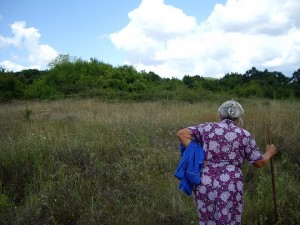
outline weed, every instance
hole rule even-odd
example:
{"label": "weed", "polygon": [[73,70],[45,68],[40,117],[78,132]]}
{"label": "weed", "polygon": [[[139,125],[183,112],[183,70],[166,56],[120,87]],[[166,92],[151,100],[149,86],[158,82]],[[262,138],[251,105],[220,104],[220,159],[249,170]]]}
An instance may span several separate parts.
{"label": "weed", "polygon": [[[24,113],[24,102],[4,103],[0,109],[0,117],[4,118],[0,128],[0,156],[2,160],[0,164],[0,216],[0,224],[14,225],[25,224],[96,224],[165,225],[198,224],[193,198],[189,198],[177,189],[178,183],[173,174],[180,157],[179,145],[175,132],[184,127],[208,121],[218,121],[217,109],[220,102],[215,101],[196,103],[170,102],[143,102],[139,103],[103,102],[94,99],[76,100],[67,99],[58,101],[38,102],[28,102]],[[298,210],[300,206],[299,191],[299,133],[300,127],[299,102],[241,99],[245,112],[245,128],[253,134],[263,153],[267,138],[267,129],[271,124],[273,143],[278,146],[279,154],[274,158],[276,186],[280,219],[276,224],[299,224],[300,216]],[[270,168],[258,170],[251,165],[246,164],[243,168],[245,188],[243,219],[245,225],[262,224],[274,224]],[[47,115],[42,114],[47,108]]]}
{"label": "weed", "polygon": [[30,121],[31,120],[32,110],[28,108],[28,106],[26,103],[26,108],[24,112],[24,117],[25,121]]}

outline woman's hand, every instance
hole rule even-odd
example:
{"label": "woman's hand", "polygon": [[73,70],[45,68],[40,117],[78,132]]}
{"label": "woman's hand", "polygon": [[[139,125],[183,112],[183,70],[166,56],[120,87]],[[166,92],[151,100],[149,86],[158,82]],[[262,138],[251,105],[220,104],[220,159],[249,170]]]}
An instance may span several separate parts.
{"label": "woman's hand", "polygon": [[277,151],[277,149],[275,145],[273,144],[269,145],[269,143],[266,147],[266,152],[270,152],[268,153],[272,156],[271,157],[275,155]]}
{"label": "woman's hand", "polygon": [[272,144],[270,146],[269,143],[266,147],[266,151],[264,155],[263,154],[263,159],[252,164],[256,167],[261,168],[268,164],[268,163],[272,157],[276,154],[277,150],[276,146]]}

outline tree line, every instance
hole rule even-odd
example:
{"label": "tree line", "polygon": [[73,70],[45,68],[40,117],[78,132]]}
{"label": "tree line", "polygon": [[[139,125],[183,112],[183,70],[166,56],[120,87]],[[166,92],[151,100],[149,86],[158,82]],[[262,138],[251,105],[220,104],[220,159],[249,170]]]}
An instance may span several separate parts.
{"label": "tree line", "polygon": [[215,96],[248,97],[285,99],[300,99],[300,68],[293,73],[292,77],[288,77],[280,72],[267,70],[261,71],[253,67],[243,74],[237,73],[229,73],[218,79],[209,78],[198,75],[185,75],[183,79],[171,78],[162,78],[153,72],[137,71],[134,66],[126,65],[116,67],[93,58],[88,61],[66,55],[60,55],[49,64],[49,69],[45,70],[28,69],[17,72],[7,71],[0,67],[0,100],[3,101],[14,99],[55,99],[71,97],[98,97],[104,99],[143,100],[161,100],[165,99],[172,100],[197,101],[209,99]]}

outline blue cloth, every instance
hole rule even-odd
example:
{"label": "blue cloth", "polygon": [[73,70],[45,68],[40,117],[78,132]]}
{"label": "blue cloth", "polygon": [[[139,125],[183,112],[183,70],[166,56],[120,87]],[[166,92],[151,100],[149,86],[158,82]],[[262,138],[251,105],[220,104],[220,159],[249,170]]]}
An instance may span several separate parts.
{"label": "blue cloth", "polygon": [[204,151],[200,144],[199,144],[195,141],[191,141],[187,147],[186,149],[183,145],[180,145],[181,157],[181,159],[175,172],[174,175],[176,177],[180,180],[180,183],[178,187],[181,190],[187,195],[191,195],[192,192],[194,188],[194,185],[197,185],[201,183],[201,179],[200,175],[203,167],[204,161]]}

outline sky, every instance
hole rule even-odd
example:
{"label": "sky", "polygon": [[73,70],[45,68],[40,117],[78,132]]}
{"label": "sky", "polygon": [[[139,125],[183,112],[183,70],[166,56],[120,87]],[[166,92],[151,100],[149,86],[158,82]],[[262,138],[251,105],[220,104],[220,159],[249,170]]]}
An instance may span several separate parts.
{"label": "sky", "polygon": [[300,0],[294,0],[0,0],[0,66],[8,71],[17,71],[33,68],[41,70],[48,69],[48,64],[60,54],[65,54],[88,61],[92,58],[115,66],[132,65],[139,71],[152,71],[164,78],[181,78],[185,75],[221,78],[227,73],[244,73],[253,67],[257,69],[282,72],[286,76],[291,77],[300,67]]}

